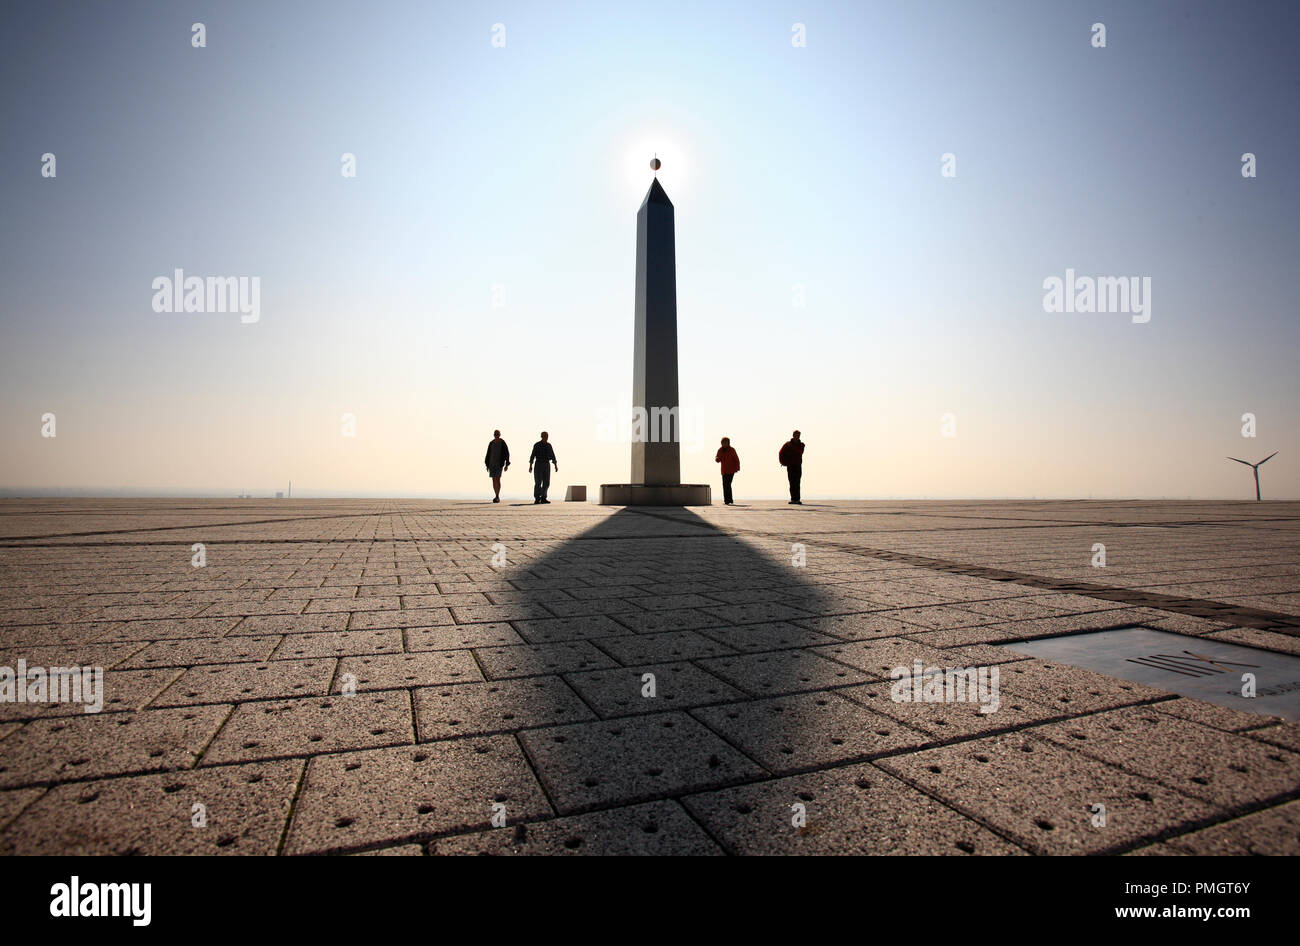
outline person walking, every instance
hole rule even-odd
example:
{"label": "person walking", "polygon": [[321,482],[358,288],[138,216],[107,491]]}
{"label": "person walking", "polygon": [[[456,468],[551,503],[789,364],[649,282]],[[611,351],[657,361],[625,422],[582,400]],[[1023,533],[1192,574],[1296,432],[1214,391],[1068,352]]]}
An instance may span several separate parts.
{"label": "person walking", "polygon": [[500,430],[494,430],[493,439],[489,442],[485,456],[485,464],[492,480],[494,491],[494,503],[500,503],[501,478],[503,471],[508,469],[510,464],[508,444],[502,439]]}
{"label": "person walking", "polygon": [[794,430],[791,439],[782,446],[779,452],[779,462],[787,468],[790,494],[791,498],[788,504],[802,504],[800,494],[802,467],[802,461],[805,445],[800,439],[800,431]]}
{"label": "person walking", "polygon": [[722,437],[721,445],[715,456],[715,461],[721,464],[724,504],[729,505],[734,504],[732,489],[733,476],[741,469],[737,451],[731,447],[729,437]]}
{"label": "person walking", "polygon": [[553,448],[549,443],[549,434],[544,430],[540,435],[541,439],[535,444],[530,455],[529,464],[529,471],[534,473],[535,489],[534,487],[535,504],[549,504],[547,497],[552,463],[558,473],[558,465]]}

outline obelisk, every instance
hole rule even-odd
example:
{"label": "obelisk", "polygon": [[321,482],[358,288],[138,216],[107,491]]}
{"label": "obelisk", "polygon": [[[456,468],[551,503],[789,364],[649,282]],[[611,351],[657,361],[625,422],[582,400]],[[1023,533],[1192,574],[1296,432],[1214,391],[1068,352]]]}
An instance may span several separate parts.
{"label": "obelisk", "polygon": [[680,485],[680,426],[678,385],[674,217],[673,205],[656,177],[639,209],[637,219],[636,276],[633,382],[633,438],[631,454],[631,483],[638,485]]}
{"label": "obelisk", "polygon": [[[630,484],[602,484],[600,503],[622,505],[710,505],[712,491],[708,485],[680,484],[680,456],[681,424],[678,382],[674,207],[656,176],[637,213],[631,472]],[[656,157],[650,167],[657,172],[662,163]]]}

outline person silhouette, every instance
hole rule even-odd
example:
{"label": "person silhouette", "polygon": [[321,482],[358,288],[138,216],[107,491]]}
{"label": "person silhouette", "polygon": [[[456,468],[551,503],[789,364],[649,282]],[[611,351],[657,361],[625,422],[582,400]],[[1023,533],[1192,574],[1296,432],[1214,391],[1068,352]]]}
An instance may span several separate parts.
{"label": "person silhouette", "polygon": [[721,445],[715,456],[715,462],[721,463],[721,470],[723,486],[724,504],[729,505],[734,504],[732,489],[732,483],[734,476],[740,469],[740,464],[737,452],[732,448],[728,437],[722,437]]}
{"label": "person silhouette", "polygon": [[802,461],[805,445],[800,439],[800,430],[794,430],[791,439],[782,446],[779,452],[779,462],[787,468],[787,472],[791,499],[788,504],[802,504],[800,495],[802,468]]}
{"label": "person silhouette", "polygon": [[529,461],[529,471],[534,473],[535,487],[534,491],[535,499],[535,504],[549,504],[547,497],[550,479],[550,464],[554,465],[556,473],[558,466],[553,448],[549,443],[549,434],[544,430],[540,435],[541,439],[533,446]]}
{"label": "person silhouette", "polygon": [[485,464],[492,480],[494,491],[494,503],[500,503],[501,477],[504,470],[508,470],[509,464],[509,451],[508,446],[502,438],[500,430],[494,430],[493,439],[489,442],[485,456]]}

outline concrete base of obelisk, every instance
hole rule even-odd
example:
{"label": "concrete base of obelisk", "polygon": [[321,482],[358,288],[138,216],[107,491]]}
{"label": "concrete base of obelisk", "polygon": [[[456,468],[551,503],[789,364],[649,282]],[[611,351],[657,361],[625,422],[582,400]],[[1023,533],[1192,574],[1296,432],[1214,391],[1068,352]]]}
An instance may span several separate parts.
{"label": "concrete base of obelisk", "polygon": [[601,484],[599,504],[606,505],[635,506],[711,506],[711,486],[698,484],[665,485],[617,484]]}

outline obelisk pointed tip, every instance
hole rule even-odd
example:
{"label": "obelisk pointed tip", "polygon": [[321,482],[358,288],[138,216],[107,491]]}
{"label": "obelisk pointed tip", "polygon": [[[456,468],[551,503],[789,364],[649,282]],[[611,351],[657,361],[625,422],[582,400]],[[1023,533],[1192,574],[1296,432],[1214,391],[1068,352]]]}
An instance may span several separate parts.
{"label": "obelisk pointed tip", "polygon": [[665,205],[670,208],[674,206],[660,183],[656,177],[653,181],[643,201],[642,208],[649,204],[658,204]]}

